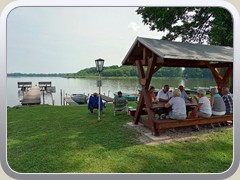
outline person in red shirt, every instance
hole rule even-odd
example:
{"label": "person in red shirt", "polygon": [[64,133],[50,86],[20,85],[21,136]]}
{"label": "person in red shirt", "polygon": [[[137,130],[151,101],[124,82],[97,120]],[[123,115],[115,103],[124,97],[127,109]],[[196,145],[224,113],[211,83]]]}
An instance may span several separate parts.
{"label": "person in red shirt", "polygon": [[156,102],[156,97],[154,93],[155,88],[153,87],[155,86],[150,86],[149,92],[150,96],[152,102]]}

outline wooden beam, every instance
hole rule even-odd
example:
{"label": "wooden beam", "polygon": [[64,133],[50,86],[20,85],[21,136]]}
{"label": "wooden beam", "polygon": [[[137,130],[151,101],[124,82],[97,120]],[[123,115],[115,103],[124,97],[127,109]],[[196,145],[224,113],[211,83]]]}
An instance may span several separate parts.
{"label": "wooden beam", "polygon": [[147,66],[148,62],[147,59],[142,59],[141,62],[143,66]]}
{"label": "wooden beam", "polygon": [[150,128],[153,129],[154,127],[154,122],[153,124],[154,118],[154,110],[151,109],[152,105],[152,103],[149,92],[149,87],[151,80],[152,76],[154,72],[156,61],[156,57],[148,59],[148,63],[147,72],[145,73],[143,69],[142,61],[139,61],[136,63],[138,71],[139,78],[142,88],[142,92],[140,96],[136,112],[134,116],[134,120],[135,124],[138,124],[142,111],[142,109],[144,106],[145,105],[148,115],[148,120],[147,124],[149,124]]}
{"label": "wooden beam", "polygon": [[222,81],[219,83],[218,90],[221,95],[224,95],[222,93],[222,89],[223,87],[227,87],[227,85],[231,76],[232,76],[233,72],[233,68],[231,67],[229,67],[225,73],[225,75],[223,77]]}
{"label": "wooden beam", "polygon": [[138,60],[134,62],[136,63],[136,64],[139,77],[139,80],[143,79],[144,77],[145,79],[145,74],[142,63],[142,60]]}
{"label": "wooden beam", "polygon": [[217,84],[219,93],[222,94],[222,88],[226,86],[227,86],[227,84],[231,75],[232,75],[233,71],[233,67],[228,67],[228,68],[224,76],[222,77],[218,71],[216,67],[215,69],[209,62],[206,62],[206,64],[210,69],[214,77]]}
{"label": "wooden beam", "polygon": [[223,85],[227,84],[229,80],[229,79],[233,74],[233,67],[229,67],[226,72],[223,78]]}
{"label": "wooden beam", "polygon": [[142,56],[143,60],[145,60],[147,59],[147,51],[145,47],[143,47],[143,58]]}
{"label": "wooden beam", "polygon": [[209,62],[205,62],[207,66],[208,67],[209,67],[213,75],[218,86],[220,86],[221,82],[223,78],[218,71],[216,67],[215,69]]}
{"label": "wooden beam", "polygon": [[157,64],[154,69],[153,71],[153,75],[154,74],[164,65],[162,64]]}
{"label": "wooden beam", "polygon": [[[143,93],[141,93],[138,103],[137,109],[135,114],[134,116],[134,120],[135,124],[139,124],[138,123],[140,119],[141,114],[144,104],[144,97]],[[143,79],[145,79],[145,73],[143,67],[142,62],[141,60],[137,60],[136,62],[135,60],[136,64],[138,73],[139,81],[139,82],[143,88],[145,85],[145,83]]]}
{"label": "wooden beam", "polygon": [[220,62],[216,64],[212,64],[212,67],[216,68],[220,68],[227,67],[225,68],[229,67],[233,67],[233,63],[229,62]]}
{"label": "wooden beam", "polygon": [[156,59],[156,63],[159,64],[160,64],[164,63],[164,59],[160,57],[157,57]]}
{"label": "wooden beam", "polygon": [[148,81],[148,83],[147,81],[149,87],[151,79],[151,78],[154,72],[154,68],[156,63],[155,59],[156,61],[156,57],[154,55],[154,57],[148,60],[148,66],[147,70],[146,77]]}
{"label": "wooden beam", "polygon": [[143,93],[141,93],[138,103],[138,105],[136,111],[134,115],[134,124],[138,124],[138,123],[140,119],[141,113],[144,106],[144,97]]}

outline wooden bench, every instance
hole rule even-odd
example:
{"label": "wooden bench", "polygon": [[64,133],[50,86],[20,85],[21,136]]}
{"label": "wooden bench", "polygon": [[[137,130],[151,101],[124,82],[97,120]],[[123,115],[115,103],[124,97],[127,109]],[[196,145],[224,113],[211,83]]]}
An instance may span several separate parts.
{"label": "wooden bench", "polygon": [[214,123],[218,123],[222,122],[231,121],[233,122],[233,115],[226,115],[222,116],[213,116],[209,118],[201,118],[193,119],[175,120],[167,119],[155,120],[154,122],[154,126],[155,136],[159,136],[161,133],[165,132],[166,129],[179,127],[190,126],[207,124]]}

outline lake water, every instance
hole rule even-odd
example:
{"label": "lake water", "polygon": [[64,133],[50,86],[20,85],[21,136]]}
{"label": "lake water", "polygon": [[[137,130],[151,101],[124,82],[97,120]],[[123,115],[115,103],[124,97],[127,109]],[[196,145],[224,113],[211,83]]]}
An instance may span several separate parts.
{"label": "lake water", "polygon": [[[61,90],[66,94],[76,94],[80,93],[91,94],[98,91],[96,79],[79,78],[77,79],[72,78],[50,77],[7,77],[7,105],[10,106],[21,105],[20,99],[22,99],[22,95],[19,90],[17,86],[17,82],[32,82],[33,86],[38,84],[38,82],[51,81],[52,85],[56,87],[56,93],[53,93],[53,98],[56,105],[61,105],[61,93],[60,95]],[[101,93],[113,97],[113,93],[119,91],[130,93],[137,93],[137,88],[140,87],[138,79],[126,79],[102,79]],[[177,87],[181,84],[188,88],[191,88],[200,86],[207,87],[216,85],[215,81],[211,79],[193,79],[171,78],[153,78],[151,84],[156,88],[162,88],[164,84],[169,84],[173,88]],[[52,99],[50,95],[46,95],[44,99],[46,104],[52,104]]]}

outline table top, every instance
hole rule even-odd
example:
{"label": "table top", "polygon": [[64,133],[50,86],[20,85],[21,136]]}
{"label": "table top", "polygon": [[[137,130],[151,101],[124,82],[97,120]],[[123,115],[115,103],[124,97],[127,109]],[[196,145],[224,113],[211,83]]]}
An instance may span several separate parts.
{"label": "table top", "polygon": [[[151,108],[154,109],[158,108],[162,108],[166,106],[164,105],[168,102],[156,102],[158,103],[154,103]],[[197,101],[193,99],[192,101],[186,100],[185,101],[186,106],[196,106],[197,105]]]}

